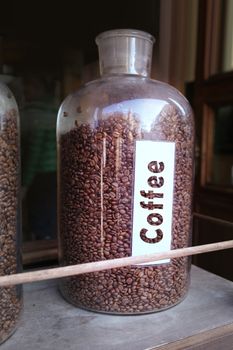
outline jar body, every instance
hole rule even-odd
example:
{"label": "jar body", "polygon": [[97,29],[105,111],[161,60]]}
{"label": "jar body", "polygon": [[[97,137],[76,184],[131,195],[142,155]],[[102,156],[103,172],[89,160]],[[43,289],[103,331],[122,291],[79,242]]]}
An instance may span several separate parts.
{"label": "jar body", "polygon": [[[67,265],[143,254],[185,247],[190,244],[191,236],[194,126],[191,108],[186,100],[178,91],[166,84],[136,76],[125,75],[101,79],[86,86],[76,94],[68,96],[60,108],[57,127],[59,178],[58,196],[59,200],[60,260],[62,265]],[[66,299],[77,306],[103,312],[128,314],[145,313],[164,309],[176,304],[183,299],[188,289],[190,260],[186,257],[105,271],[67,278],[61,282],[61,290]]]}
{"label": "jar body", "polygon": [[[21,270],[20,247],[20,217],[21,213],[20,208],[20,169],[19,136],[19,117],[17,105],[11,91],[4,85],[0,83],[0,204],[0,274],[2,276],[17,273]],[[22,308],[22,286],[12,286],[10,287],[0,287],[0,343],[6,340],[15,330],[19,320]]]}

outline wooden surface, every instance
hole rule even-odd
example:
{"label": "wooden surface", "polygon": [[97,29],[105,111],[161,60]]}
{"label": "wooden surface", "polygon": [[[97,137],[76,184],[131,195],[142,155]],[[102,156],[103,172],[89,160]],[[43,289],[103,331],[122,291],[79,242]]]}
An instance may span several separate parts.
{"label": "wooden surface", "polygon": [[22,249],[22,261],[24,266],[36,264],[36,263],[47,262],[47,263],[52,261],[57,262],[58,258],[58,253],[57,240],[55,239],[53,240],[36,240],[23,242]]}
{"label": "wooden surface", "polygon": [[163,312],[137,316],[125,316],[107,315],[90,312],[76,308],[63,300],[57,289],[56,281],[34,283],[24,286],[25,307],[22,319],[18,328],[14,335],[1,346],[1,350],[30,350],[34,349],[41,350],[92,350],[143,350],[147,349],[166,350],[190,349],[201,350],[233,350],[233,282],[217,276],[193,266],[191,277],[191,285],[187,298],[178,305]]}

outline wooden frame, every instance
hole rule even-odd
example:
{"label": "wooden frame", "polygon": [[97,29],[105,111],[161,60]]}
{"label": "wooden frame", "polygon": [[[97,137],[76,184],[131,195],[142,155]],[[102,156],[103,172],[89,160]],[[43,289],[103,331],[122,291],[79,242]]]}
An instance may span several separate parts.
{"label": "wooden frame", "polygon": [[222,20],[223,7],[222,4],[223,4],[222,0],[208,0],[207,3],[208,11],[206,21],[206,33],[205,31],[206,39],[204,69],[204,78],[206,79],[220,71],[220,57],[219,52],[221,52],[222,47],[222,43],[220,39],[223,31]]}
{"label": "wooden frame", "polygon": [[[199,38],[197,54],[196,77],[194,99],[197,129],[197,139],[200,144],[199,146],[201,150],[200,155],[200,165],[196,180],[196,187],[198,192],[205,190],[215,191],[225,193],[233,193],[233,189],[210,184],[210,171],[213,154],[212,155],[214,128],[214,108],[229,104],[233,104],[233,72],[222,73],[218,73],[219,61],[219,57],[218,53],[221,47],[220,40],[220,35],[222,32],[222,23],[221,18],[222,8],[220,0],[205,0],[199,2],[199,25],[198,36]],[[217,72],[216,75],[212,73]]]}
{"label": "wooden frame", "polygon": [[201,153],[201,184],[202,186],[206,186],[206,184],[210,183],[211,177],[211,167],[213,155],[212,152],[213,147],[214,131],[214,114],[212,109],[206,105],[204,105],[204,116],[203,120],[202,139],[203,141]]}
{"label": "wooden frame", "polygon": [[[195,114],[197,142],[197,148],[200,149],[200,156],[197,160],[194,197],[194,211],[200,216],[196,216],[194,223],[193,243],[197,245],[222,240],[232,239],[232,227],[228,227],[220,222],[216,225],[210,220],[216,218],[232,222],[233,202],[233,188],[229,186],[223,186],[211,184],[211,165],[213,158],[213,150],[215,114],[216,109],[222,106],[233,105],[233,72],[228,72],[220,73],[220,57],[219,52],[222,47],[219,39],[223,33],[223,23],[221,19],[224,9],[220,0],[199,0],[199,15],[198,36],[196,66],[196,74],[195,78],[193,103]],[[232,269],[228,267],[229,260],[232,256],[230,251],[229,255],[224,257],[216,253],[208,257],[194,257],[193,262],[197,265],[207,270],[229,279],[233,279]]]}

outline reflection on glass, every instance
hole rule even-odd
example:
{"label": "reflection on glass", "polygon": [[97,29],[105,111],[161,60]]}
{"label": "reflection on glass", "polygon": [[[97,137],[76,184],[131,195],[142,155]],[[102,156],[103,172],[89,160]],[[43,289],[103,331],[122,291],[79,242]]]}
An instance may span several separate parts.
{"label": "reflection on glass", "polygon": [[47,74],[42,72],[38,73],[33,71],[24,75],[24,87],[25,103],[21,111],[21,119],[22,171],[23,216],[23,236],[24,240],[31,240],[56,239],[56,142],[56,126],[57,108],[55,98],[55,80]]}
{"label": "reflection on glass", "polygon": [[220,107],[215,111],[214,122],[214,129],[213,152],[211,168],[211,176],[210,180],[211,184],[212,184],[230,187],[233,186],[233,105],[226,106]]}

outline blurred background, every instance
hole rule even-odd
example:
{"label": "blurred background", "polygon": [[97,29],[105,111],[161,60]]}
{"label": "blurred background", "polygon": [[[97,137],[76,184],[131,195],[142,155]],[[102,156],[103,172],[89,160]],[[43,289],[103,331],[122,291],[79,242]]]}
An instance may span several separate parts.
{"label": "blurred background", "polygon": [[[109,1],[61,1],[49,6],[49,2],[37,1],[26,2],[22,0],[13,4],[9,2],[1,5],[0,38],[0,80],[8,84],[15,96],[20,109],[21,125],[22,165],[22,189],[23,259],[24,267],[39,266],[57,264],[56,189],[56,118],[59,105],[65,97],[85,82],[98,78],[99,73],[97,48],[95,44],[95,37],[102,31],[119,28],[132,28],[147,31],[156,37],[153,57],[152,78],[167,82],[180,90],[187,98],[194,109],[196,124],[195,176],[194,199],[193,245],[229,240],[233,238],[233,0],[153,0],[141,1],[119,0],[110,4]],[[221,251],[214,253],[200,255],[193,258],[193,263],[226,278],[233,280],[232,251]]]}

